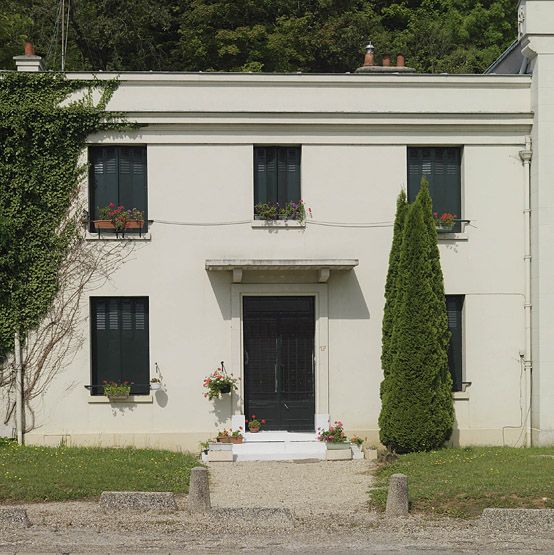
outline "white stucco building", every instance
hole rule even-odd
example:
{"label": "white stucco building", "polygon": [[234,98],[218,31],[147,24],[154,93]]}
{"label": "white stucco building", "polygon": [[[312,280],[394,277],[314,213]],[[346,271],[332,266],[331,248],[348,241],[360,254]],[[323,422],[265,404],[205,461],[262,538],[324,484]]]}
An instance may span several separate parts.
{"label": "white stucco building", "polygon": [[[267,420],[269,429],[310,433],[330,420],[342,419],[348,431],[378,441],[381,329],[385,282],[396,199],[402,187],[413,198],[421,175],[429,176],[437,210],[455,213],[459,221],[453,233],[440,233],[439,241],[453,340],[451,359],[456,387],[454,445],[554,445],[554,139],[554,3],[547,0],[521,1],[519,40],[489,75],[425,75],[395,72],[338,74],[123,73],[108,110],[121,111],[142,126],[136,132],[90,136],[88,156],[92,166],[89,178],[90,211],[111,201],[145,209],[149,223],[142,237],[133,236],[134,252],[101,289],[90,292],[83,305],[87,340],[68,368],[59,374],[36,406],[37,427],[25,436],[28,444],[129,445],[192,449],[224,427],[237,426],[252,413]],[[293,220],[269,224],[253,217],[256,201],[297,201],[301,198],[312,211],[304,223]],[[238,392],[215,402],[204,399],[202,381],[223,360],[228,371],[241,378]],[[110,403],[97,386],[108,377],[137,383],[128,402]],[[116,75],[78,73],[68,78],[111,79]],[[161,374],[162,390],[149,392],[148,381]],[[88,230],[90,242],[114,238]]]}

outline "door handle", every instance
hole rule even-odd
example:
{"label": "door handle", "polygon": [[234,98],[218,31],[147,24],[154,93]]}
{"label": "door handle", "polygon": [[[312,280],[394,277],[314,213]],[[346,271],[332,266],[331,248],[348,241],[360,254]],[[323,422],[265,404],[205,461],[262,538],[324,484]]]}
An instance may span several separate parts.
{"label": "door handle", "polygon": [[283,403],[284,406],[288,411],[289,409],[288,405],[284,402]]}

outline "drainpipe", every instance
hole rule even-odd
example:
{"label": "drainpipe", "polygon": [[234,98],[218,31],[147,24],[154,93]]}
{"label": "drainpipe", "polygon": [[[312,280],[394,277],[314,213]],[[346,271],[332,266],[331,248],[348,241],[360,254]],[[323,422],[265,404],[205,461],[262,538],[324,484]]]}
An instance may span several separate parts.
{"label": "drainpipe", "polygon": [[524,372],[525,382],[524,423],[525,421],[525,444],[527,448],[532,446],[532,395],[531,391],[532,383],[531,379],[532,373],[532,361],[531,342],[532,338],[531,319],[532,306],[531,299],[531,209],[530,201],[531,199],[531,185],[530,172],[532,156],[531,139],[529,136],[526,140],[525,150],[519,152],[524,168],[524,250],[525,284],[524,310],[525,328]]}
{"label": "drainpipe", "polygon": [[23,408],[23,376],[21,350],[19,332],[16,332],[15,337],[15,355],[16,377],[16,405],[15,409],[16,413],[16,419],[17,441],[19,445],[23,445],[24,439],[24,433],[23,429],[24,425]]}

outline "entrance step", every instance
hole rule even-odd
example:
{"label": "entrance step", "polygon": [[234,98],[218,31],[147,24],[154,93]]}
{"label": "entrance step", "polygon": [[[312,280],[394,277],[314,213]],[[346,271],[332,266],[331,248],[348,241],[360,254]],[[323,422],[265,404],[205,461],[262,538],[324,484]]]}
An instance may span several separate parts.
{"label": "entrance step", "polygon": [[255,433],[248,432],[244,433],[244,442],[247,443],[284,442],[306,442],[317,441],[317,434],[314,432],[310,432],[306,433],[302,432],[272,431],[263,431]]}
{"label": "entrance step", "polygon": [[237,444],[233,445],[233,457],[235,461],[276,461],[299,460],[312,459],[325,460],[326,456],[326,445],[318,441],[247,441],[241,444]]}
{"label": "entrance step", "polygon": [[315,459],[320,460],[326,460],[326,446],[317,440],[317,434],[313,432],[303,433],[280,431],[262,431],[257,433],[245,432],[243,444],[233,444],[233,460],[238,461],[278,461]]}

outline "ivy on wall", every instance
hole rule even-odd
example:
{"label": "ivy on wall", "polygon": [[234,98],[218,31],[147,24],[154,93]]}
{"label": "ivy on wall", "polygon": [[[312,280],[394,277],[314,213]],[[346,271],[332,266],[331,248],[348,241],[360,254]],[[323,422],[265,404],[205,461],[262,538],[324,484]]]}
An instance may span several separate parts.
{"label": "ivy on wall", "polygon": [[[67,79],[62,73],[0,73],[0,364],[14,348],[14,335],[17,330],[24,340],[30,330],[38,326],[56,295],[59,285],[58,272],[70,244],[79,234],[79,215],[73,209],[86,168],[79,160],[89,134],[100,131],[130,128],[120,113],[106,112],[106,106],[117,87],[117,81],[84,81]],[[95,103],[93,96],[100,97]]]}

